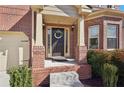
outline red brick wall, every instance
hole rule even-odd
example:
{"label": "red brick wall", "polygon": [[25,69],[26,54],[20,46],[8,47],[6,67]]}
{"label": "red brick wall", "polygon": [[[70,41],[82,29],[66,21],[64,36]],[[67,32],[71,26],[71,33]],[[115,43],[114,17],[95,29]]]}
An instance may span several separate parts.
{"label": "red brick wall", "polygon": [[75,49],[75,53],[76,57],[75,57],[77,64],[81,65],[82,64],[86,64],[87,62],[87,47],[85,46],[77,46]]}
{"label": "red brick wall", "polygon": [[80,65],[68,66],[64,66],[54,67],[44,68],[36,69],[32,70],[32,76],[33,80],[32,83],[33,81],[33,86],[37,86],[41,85],[48,82],[46,81],[48,80],[47,78],[50,74],[50,73],[65,72],[72,71],[76,71],[79,75],[79,79],[87,79],[91,78],[91,66],[87,64],[82,64],[84,65]]}
{"label": "red brick wall", "polygon": [[75,58],[75,51],[74,50],[76,46],[75,47],[76,43],[75,41],[76,39],[76,29],[74,27],[73,30],[70,26],[70,56],[73,58]]}
{"label": "red brick wall", "polygon": [[32,17],[31,13],[30,6],[22,6],[16,5],[18,6],[0,6],[0,22],[1,20],[0,25],[0,30],[9,30],[9,31],[11,30],[16,31],[20,31],[24,32],[28,35],[30,35],[32,28],[31,30],[32,25],[31,27],[32,23]]}
{"label": "red brick wall", "polygon": [[78,52],[75,51],[77,47],[78,41],[78,22],[76,26],[75,24],[74,34],[73,39],[74,44],[73,47],[74,53],[74,57],[75,59],[77,55],[75,54]]}
{"label": "red brick wall", "polygon": [[44,68],[44,64],[45,56],[45,50],[43,46],[33,46],[33,53],[32,66],[33,69],[38,68]]}
{"label": "red brick wall", "polygon": [[81,65],[79,69],[77,71],[78,75],[79,73],[79,78],[80,80],[84,79],[88,79],[91,78],[92,73],[91,75],[92,71],[91,70],[91,66],[87,64],[83,64],[85,65]]}

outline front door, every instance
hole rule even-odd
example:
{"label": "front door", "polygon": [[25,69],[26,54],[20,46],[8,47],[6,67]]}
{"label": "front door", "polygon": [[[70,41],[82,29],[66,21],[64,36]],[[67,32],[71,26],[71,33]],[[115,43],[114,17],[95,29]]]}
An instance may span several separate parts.
{"label": "front door", "polygon": [[52,28],[52,56],[64,56],[64,28]]}
{"label": "front door", "polygon": [[47,28],[46,39],[47,40],[46,45],[46,55],[47,57],[60,56],[69,57],[70,53],[70,46],[69,42],[70,44],[70,39],[68,38],[70,38],[69,34],[70,36],[69,30],[70,32],[69,28],[65,27],[67,28],[62,27],[64,28],[53,27],[49,26],[51,27],[48,26]]}

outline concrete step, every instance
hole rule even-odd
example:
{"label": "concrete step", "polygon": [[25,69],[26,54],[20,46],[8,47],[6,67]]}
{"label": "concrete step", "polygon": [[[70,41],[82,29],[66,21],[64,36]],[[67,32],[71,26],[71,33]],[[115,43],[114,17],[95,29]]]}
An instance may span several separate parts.
{"label": "concrete step", "polygon": [[79,78],[79,74],[78,76],[77,72],[71,71],[69,72],[65,72],[55,73],[51,73],[50,76],[50,87],[84,87],[84,85],[80,82]]}

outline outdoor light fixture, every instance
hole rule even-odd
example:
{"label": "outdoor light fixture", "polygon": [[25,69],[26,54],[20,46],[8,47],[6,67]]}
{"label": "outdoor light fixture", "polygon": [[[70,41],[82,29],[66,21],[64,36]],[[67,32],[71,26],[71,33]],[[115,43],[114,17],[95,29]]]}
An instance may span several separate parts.
{"label": "outdoor light fixture", "polygon": [[72,24],[72,28],[75,28],[74,24],[73,26]]}
{"label": "outdoor light fixture", "polygon": [[45,26],[45,24],[42,24],[42,26]]}
{"label": "outdoor light fixture", "polygon": [[73,32],[75,28],[75,25],[73,25],[71,26],[72,30]]}

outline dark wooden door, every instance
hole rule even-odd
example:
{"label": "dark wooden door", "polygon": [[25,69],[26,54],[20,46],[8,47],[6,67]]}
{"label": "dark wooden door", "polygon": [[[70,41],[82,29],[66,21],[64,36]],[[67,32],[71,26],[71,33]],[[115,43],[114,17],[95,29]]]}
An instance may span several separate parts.
{"label": "dark wooden door", "polygon": [[64,56],[64,29],[62,28],[52,28],[52,56]]}

